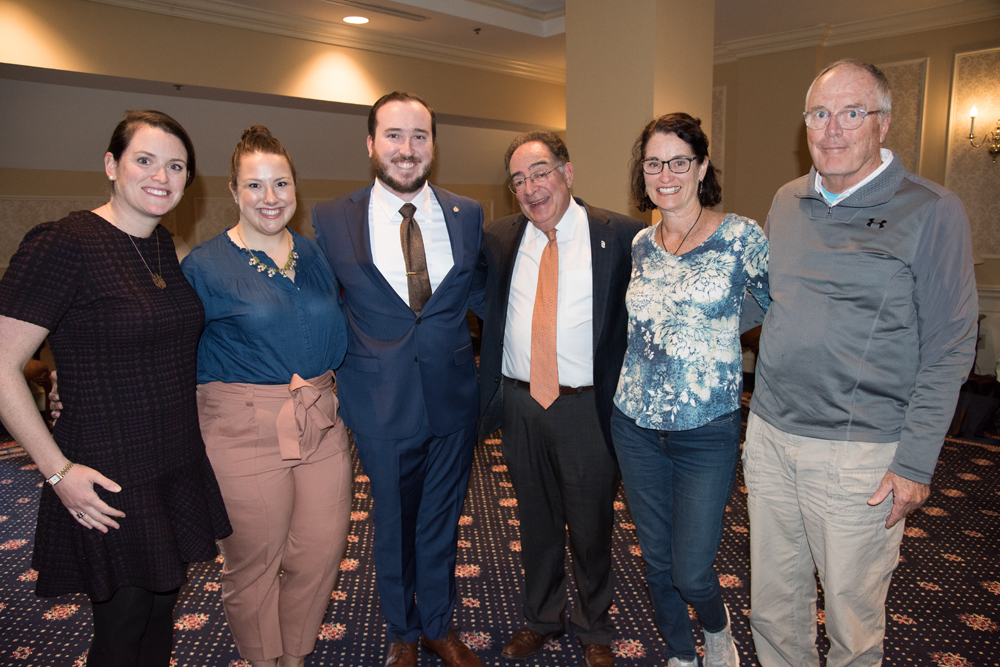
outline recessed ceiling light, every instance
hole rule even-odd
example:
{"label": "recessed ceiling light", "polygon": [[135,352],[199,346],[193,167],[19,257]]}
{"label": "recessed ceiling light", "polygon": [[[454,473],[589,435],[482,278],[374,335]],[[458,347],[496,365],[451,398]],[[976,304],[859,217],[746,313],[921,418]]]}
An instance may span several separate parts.
{"label": "recessed ceiling light", "polygon": [[348,16],[342,20],[347,23],[359,25],[368,23],[369,19],[359,16]]}

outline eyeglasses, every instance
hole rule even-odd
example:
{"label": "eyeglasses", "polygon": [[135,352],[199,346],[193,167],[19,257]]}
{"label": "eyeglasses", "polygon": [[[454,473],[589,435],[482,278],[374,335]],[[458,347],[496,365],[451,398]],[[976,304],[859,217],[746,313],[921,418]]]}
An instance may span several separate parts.
{"label": "eyeglasses", "polygon": [[871,114],[882,113],[881,109],[872,110],[852,109],[847,109],[834,114],[827,110],[823,109],[803,112],[806,126],[811,129],[818,130],[826,128],[830,121],[831,117],[836,116],[839,125],[842,129],[851,130],[861,127],[866,117]]}
{"label": "eyeglasses", "polygon": [[670,172],[677,174],[687,173],[690,170],[692,162],[696,159],[693,157],[676,157],[665,161],[659,158],[646,158],[642,162],[643,171],[647,174],[652,175],[660,174],[666,165]]}
{"label": "eyeglasses", "polygon": [[566,163],[562,163],[546,171],[541,171],[530,174],[527,178],[521,177],[512,179],[508,186],[511,191],[516,194],[524,188],[527,181],[530,180],[533,185],[538,186],[542,186],[547,183],[551,173],[561,168]]}

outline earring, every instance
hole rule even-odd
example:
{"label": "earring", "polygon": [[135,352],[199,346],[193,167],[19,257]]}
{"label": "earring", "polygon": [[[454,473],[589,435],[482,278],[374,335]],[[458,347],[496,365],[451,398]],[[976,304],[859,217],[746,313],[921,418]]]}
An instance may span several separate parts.
{"label": "earring", "polygon": [[699,196],[702,192],[703,181],[699,181],[698,195],[699,193]]}

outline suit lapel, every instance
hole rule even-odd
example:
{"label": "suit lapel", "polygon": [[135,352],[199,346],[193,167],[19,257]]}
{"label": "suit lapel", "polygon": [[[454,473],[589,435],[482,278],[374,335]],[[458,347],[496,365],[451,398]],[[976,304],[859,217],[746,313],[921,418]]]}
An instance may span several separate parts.
{"label": "suit lapel", "polygon": [[432,185],[431,189],[432,193],[436,198],[444,216],[452,250],[454,267],[446,276],[442,283],[450,279],[455,270],[461,268],[463,254],[463,236],[464,230],[459,217],[461,210],[448,195],[446,191],[440,190]]}
{"label": "suit lapel", "polygon": [[[529,221],[523,214],[516,217],[505,232],[505,236],[500,239],[501,247],[497,248],[500,261],[499,284],[500,293],[498,303],[504,304],[508,303],[513,271],[519,247]],[[502,308],[502,325],[505,330],[507,308]]]}
{"label": "suit lapel", "polygon": [[589,224],[592,259],[593,293],[593,338],[595,349],[600,338],[605,320],[608,301],[608,292],[611,282],[612,260],[616,251],[613,245],[615,239],[610,226],[608,217],[577,199],[576,201],[585,207]]}
{"label": "suit lapel", "polygon": [[374,264],[371,246],[369,213],[372,185],[352,196],[351,204],[345,214],[345,220],[358,264],[361,269],[369,278],[374,286],[381,290],[388,298],[393,299],[409,310],[409,305],[403,301]]}
{"label": "suit lapel", "polygon": [[460,216],[461,210],[448,195],[448,193],[431,185],[431,191],[441,209],[447,227],[453,258],[453,266],[438,285],[425,305],[422,313],[426,313],[436,307],[442,298],[438,295],[445,293],[451,284],[463,269],[463,239],[464,231]]}

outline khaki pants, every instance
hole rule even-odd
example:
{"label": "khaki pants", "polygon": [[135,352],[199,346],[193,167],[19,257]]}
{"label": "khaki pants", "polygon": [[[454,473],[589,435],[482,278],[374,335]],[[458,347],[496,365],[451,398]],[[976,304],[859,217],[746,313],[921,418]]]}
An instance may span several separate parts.
{"label": "khaki pants", "polygon": [[751,552],[751,605],[750,624],[760,665],[764,667],[820,667],[816,643],[817,571],[825,597],[825,625],[830,644],[827,667],[874,667],[882,664],[885,625],[885,601],[892,573],[897,566],[904,521],[887,530],[884,525],[892,504],[892,496],[874,508],[866,502],[879,486],[898,444],[822,440],[784,433],[751,413],[742,458],[748,494]]}
{"label": "khaki pants", "polygon": [[290,387],[213,382],[198,387],[198,403],[202,435],[232,523],[233,534],[220,542],[223,554],[222,593],[226,616],[241,656],[248,660],[269,660],[285,654],[300,656],[312,653],[346,547],[351,505],[351,460],[345,427],[337,414],[337,403],[330,372],[303,385],[293,396]]}

